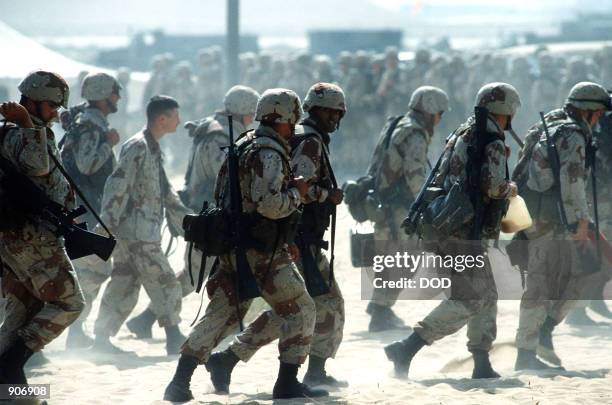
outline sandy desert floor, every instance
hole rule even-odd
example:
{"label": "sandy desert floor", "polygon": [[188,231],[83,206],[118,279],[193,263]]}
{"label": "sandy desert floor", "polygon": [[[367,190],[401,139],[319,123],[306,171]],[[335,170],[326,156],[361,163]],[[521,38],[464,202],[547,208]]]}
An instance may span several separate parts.
{"label": "sandy desert floor", "polygon": [[[348,231],[353,221],[343,208],[339,213],[337,252],[337,279],[341,286],[346,302],[346,323],[344,340],[336,359],[328,361],[328,371],[338,378],[349,380],[349,388],[331,392],[330,397],[313,401],[277,401],[283,403],[359,404],[574,404],[612,404],[612,325],[577,330],[562,323],[555,332],[556,347],[568,371],[556,374],[517,374],[513,369],[516,351],[512,343],[518,321],[519,301],[499,301],[498,339],[492,354],[492,364],[503,377],[497,380],[475,381],[470,379],[472,363],[465,346],[465,329],[421,351],[412,363],[409,380],[404,381],[393,378],[391,364],[384,355],[382,347],[395,340],[406,337],[409,330],[371,334],[367,332],[369,318],[365,312],[367,301],[361,300],[359,270],[350,265]],[[51,397],[48,404],[162,404],[163,391],[173,374],[178,356],[166,356],[162,329],[155,327],[153,340],[135,340],[124,326],[114,341],[123,348],[136,352],[134,356],[99,356],[86,349],[68,352],[64,350],[65,334],[48,346],[45,351],[52,363],[29,371],[30,383],[47,383],[51,385]],[[271,393],[277,370],[277,347],[270,345],[260,351],[248,364],[240,363],[234,370],[230,396],[215,395],[205,368],[199,366],[191,382],[196,399],[189,403],[246,404],[268,404],[273,402]],[[409,324],[415,323],[436,305],[437,301],[406,301],[397,302],[395,310]],[[192,295],[184,300],[181,329],[187,334],[200,302],[200,296]],[[170,260],[177,272],[182,266],[182,244]],[[149,300],[141,290],[141,299],[134,313],[139,313]],[[97,309],[97,302],[86,325],[91,332]],[[253,310],[265,308],[260,302]],[[593,319],[604,320],[593,314]]]}

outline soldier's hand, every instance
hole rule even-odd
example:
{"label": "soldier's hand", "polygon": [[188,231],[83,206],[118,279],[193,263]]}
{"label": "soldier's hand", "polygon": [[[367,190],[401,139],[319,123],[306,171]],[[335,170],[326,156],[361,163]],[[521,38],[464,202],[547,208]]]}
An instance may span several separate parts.
{"label": "soldier's hand", "polygon": [[299,249],[296,244],[292,243],[287,245],[288,252],[291,258],[294,262],[300,260],[300,253]]}
{"label": "soldier's hand", "polygon": [[118,144],[120,140],[120,137],[116,129],[112,128],[106,135],[107,141],[111,146],[114,146]]}
{"label": "soldier's hand", "polygon": [[[576,241],[589,241],[589,225],[588,221],[582,220],[578,222],[578,225],[576,231],[572,236],[572,238]],[[582,244],[585,245],[587,244]]]}
{"label": "soldier's hand", "polygon": [[510,188],[509,198],[516,197],[518,194],[518,188],[516,184],[517,183],[512,182],[511,181],[509,186]]}
{"label": "soldier's hand", "polygon": [[23,128],[33,128],[34,125],[28,112],[27,109],[20,104],[15,102],[8,102],[0,104],[0,113],[4,116],[7,121],[14,123]]}
{"label": "soldier's hand", "polygon": [[304,198],[307,193],[308,189],[308,185],[304,180],[304,178],[300,176],[300,177],[295,178],[291,181],[290,185],[298,190],[299,193],[301,198]]}
{"label": "soldier's hand", "polygon": [[330,191],[327,199],[334,205],[338,205],[342,203],[344,195],[344,193],[342,189],[332,189]]}

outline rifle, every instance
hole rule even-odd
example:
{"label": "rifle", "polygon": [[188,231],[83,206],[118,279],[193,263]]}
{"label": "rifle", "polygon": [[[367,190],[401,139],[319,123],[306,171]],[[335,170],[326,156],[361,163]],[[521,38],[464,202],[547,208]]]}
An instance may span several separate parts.
{"label": "rifle", "polygon": [[228,187],[230,202],[230,210],[232,214],[230,222],[231,236],[231,248],[235,251],[236,259],[236,280],[235,284],[236,300],[236,309],[240,325],[240,330],[244,330],[240,308],[240,301],[255,298],[261,295],[255,279],[249,265],[246,254],[244,234],[245,225],[243,222],[243,217],[242,196],[239,181],[239,157],[235,149],[233,131],[233,119],[232,115],[228,115],[229,131],[229,138],[230,142],[228,148],[227,162],[229,183]]}
{"label": "rifle", "polygon": [[473,226],[470,235],[470,240],[480,240],[483,222],[484,206],[481,194],[481,175],[484,156],[484,148],[487,142],[487,130],[488,110],[484,107],[476,106],[474,110],[475,112],[475,129],[467,152],[469,157],[466,171],[467,173],[467,183],[469,194],[474,210]]}
{"label": "rifle", "polygon": [[424,198],[427,192],[427,189],[432,185],[441,163],[444,155],[443,151],[440,155],[435,165],[430,172],[415,199],[411,205],[407,216],[403,221],[401,225],[402,228],[407,235],[411,235],[417,232],[418,222],[420,216],[422,212],[426,207],[424,205]]}
{"label": "rifle", "polygon": [[512,137],[521,149],[525,148],[524,147],[524,143],[520,138],[518,134],[514,131],[515,130],[511,128],[507,131],[511,134]]}
{"label": "rifle", "polygon": [[564,227],[570,231],[571,231],[568,223],[561,192],[560,177],[560,162],[555,140],[550,136],[544,113],[540,111],[540,115],[546,139],[548,159],[551,167],[556,185],[557,185],[556,190],[557,197],[556,205],[559,217]]}
{"label": "rifle", "polygon": [[[116,243],[114,237],[107,238],[87,230],[86,222],[78,224],[73,221],[87,211],[82,205],[73,210],[68,211],[59,203],[53,200],[29,178],[23,174],[7,160],[0,157],[0,169],[9,180],[11,187],[10,192],[15,196],[19,196],[19,202],[24,212],[30,217],[45,219],[55,227],[57,235],[64,237],[67,254],[71,260],[94,254],[106,261],[110,256]],[[59,163],[49,151],[49,154],[60,169]]]}

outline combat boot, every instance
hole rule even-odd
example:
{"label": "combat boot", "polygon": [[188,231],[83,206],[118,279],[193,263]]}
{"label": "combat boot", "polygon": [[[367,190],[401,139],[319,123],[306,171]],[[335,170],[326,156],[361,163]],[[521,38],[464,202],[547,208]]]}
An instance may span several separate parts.
{"label": "combat boot", "polygon": [[28,359],[32,356],[33,352],[32,350],[28,348],[23,339],[17,338],[0,357],[0,384],[27,384],[27,381],[24,370],[24,366]]}
{"label": "combat boot", "polygon": [[536,351],[532,350],[522,349],[518,348],[517,358],[515,364],[515,371],[528,370],[564,370],[564,367],[554,367],[547,364],[538,359],[536,355]]}
{"label": "combat boot", "polygon": [[308,368],[303,380],[303,383],[309,385],[309,386],[326,385],[334,387],[348,387],[348,382],[340,380],[338,380],[332,376],[327,374],[325,370],[325,363],[327,359],[311,355],[310,354]]}
{"label": "combat boot", "polygon": [[401,341],[395,342],[389,345],[384,348],[387,358],[394,363],[394,368],[396,377],[401,378],[407,378],[411,361],[415,354],[427,343],[414,331],[408,338]]}
{"label": "combat boot", "polygon": [[190,383],[194,372],[197,367],[199,362],[196,357],[185,355],[181,355],[178,362],[177,368],[172,380],[166,388],[164,392],[163,400],[173,402],[186,402],[194,399],[193,395],[190,389]]}
{"label": "combat boot", "polygon": [[327,391],[320,389],[311,388],[305,384],[301,383],[297,380],[298,364],[292,364],[281,362],[277,379],[273,389],[273,399],[307,398],[312,398],[321,397],[329,395]]}
{"label": "combat boot", "polygon": [[601,300],[592,300],[589,305],[589,308],[596,313],[608,319],[612,319],[612,313],[606,304],[605,301]]}
{"label": "combat boot", "polygon": [[168,355],[172,355],[179,354],[180,349],[183,344],[187,339],[180,331],[177,324],[172,326],[165,327],[166,337],[166,349]]}
{"label": "combat boot", "polygon": [[599,326],[600,324],[592,319],[587,315],[585,306],[579,308],[575,308],[570,311],[566,318],[565,322],[570,325],[579,327],[582,326]]}
{"label": "combat boot", "polygon": [[397,316],[391,308],[370,302],[367,307],[366,312],[371,315],[371,317],[368,329],[369,332],[378,332],[399,329],[405,329],[407,328],[402,319]]}
{"label": "combat boot", "polygon": [[89,347],[93,345],[94,339],[89,336],[84,332],[83,327],[83,323],[77,321],[70,326],[68,330],[68,335],[66,341],[66,350],[75,349],[79,349]]}
{"label": "combat boot", "polygon": [[156,320],[155,315],[148,307],[144,312],[128,321],[126,324],[127,328],[134,334],[135,334],[137,339],[148,339],[152,338],[152,328]]}
{"label": "combat boot", "polygon": [[539,343],[536,352],[537,356],[550,363],[556,366],[561,366],[562,362],[556,353],[553,345],[552,338],[552,333],[557,323],[553,318],[547,317],[539,332]]}
{"label": "combat boot", "polygon": [[100,353],[113,354],[132,354],[133,352],[124,350],[112,344],[109,336],[97,334],[95,338],[94,343],[91,349]]}
{"label": "combat boot", "polygon": [[472,379],[499,378],[500,376],[492,367],[490,362],[489,355],[488,351],[476,349],[473,349],[472,354],[474,363],[474,367],[472,375]]}
{"label": "combat boot", "polygon": [[239,359],[230,348],[220,352],[216,352],[211,355],[205,366],[210,375],[211,380],[214,387],[217,392],[227,394],[229,393],[229,387],[231,380],[231,374],[234,368],[239,361]]}

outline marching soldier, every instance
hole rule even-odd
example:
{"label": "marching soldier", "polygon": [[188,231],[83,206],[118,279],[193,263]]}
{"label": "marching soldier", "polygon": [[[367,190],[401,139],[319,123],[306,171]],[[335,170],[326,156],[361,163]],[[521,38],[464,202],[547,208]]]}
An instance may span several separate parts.
{"label": "marching soldier", "polygon": [[[253,121],[256,106],[259,95],[255,90],[245,86],[238,85],[231,88],[224,97],[224,109],[217,112],[213,115],[200,120],[187,122],[185,126],[193,139],[187,171],[185,177],[185,187],[178,193],[183,203],[195,212],[199,212],[204,201],[213,202],[213,194],[216,177],[225,159],[226,154],[224,148],[229,144],[228,115],[232,116],[233,126],[235,133],[243,133]],[[151,304],[145,311],[127,322],[127,328],[139,338],[149,338],[153,335],[151,329],[156,319]],[[177,277],[180,284],[183,298],[195,290],[189,275],[189,269],[184,269]],[[200,274],[201,252],[195,248],[192,252],[192,274]],[[207,278],[213,262],[208,260],[203,279]],[[188,263],[189,249],[185,249],[184,262]]]}
{"label": "marching soldier", "polygon": [[[456,130],[447,144],[439,171],[434,182],[448,192],[455,183],[462,182],[473,186],[471,199],[474,205],[474,218],[457,228],[447,239],[438,241],[437,254],[454,256],[463,254],[482,255],[483,268],[474,266],[461,271],[453,271],[451,275],[451,295],[414,327],[414,331],[408,338],[384,347],[387,356],[394,364],[396,376],[407,377],[411,360],[422,347],[456,332],[467,324],[468,350],[472,353],[474,364],[472,378],[495,378],[499,377],[490,364],[488,353],[496,336],[497,291],[488,258],[484,254],[487,240],[498,238],[504,204],[498,204],[517,194],[516,184],[507,178],[507,148],[505,144],[504,130],[511,128],[511,121],[520,105],[519,95],[512,86],[504,83],[490,83],[480,89],[476,98],[476,106],[487,108],[486,129],[484,133],[477,131],[475,118],[471,117]],[[472,145],[482,144],[482,150],[472,153]],[[475,220],[482,213],[481,220]],[[480,164],[474,159],[482,159]]]}
{"label": "marching soldier", "polygon": [[[419,88],[411,95],[408,113],[391,121],[383,128],[381,137],[373,155],[373,159],[368,172],[374,177],[379,199],[384,208],[386,218],[375,223],[375,239],[384,241],[417,239],[416,237],[410,238],[399,229],[399,225],[407,213],[407,209],[418,193],[428,171],[428,149],[436,127],[440,122],[443,114],[449,110],[449,99],[445,92],[437,87],[424,86]],[[405,327],[403,322],[392,309],[402,289],[381,289],[374,289],[367,311],[370,315],[369,332],[376,332]],[[390,130],[389,139],[385,136]]]}
{"label": "marching soldier", "polygon": [[165,328],[166,336],[166,347],[168,354],[176,354],[185,337],[180,333],[181,288],[171,267],[161,248],[161,226],[164,214],[174,228],[180,230],[184,216],[192,211],[183,206],[169,183],[164,170],[159,141],[163,136],[174,132],[179,123],[178,103],[169,96],[154,96],[147,106],[147,126],[123,144],[117,167],[108,179],[104,188],[101,218],[115,234],[118,240],[114,255],[113,268],[109,282],[103,294],[99,314],[94,327],[95,336],[94,349],[102,352],[119,353],[123,352],[109,341],[116,334],[137,303],[141,285],[144,287],[152,302],[152,309],[160,326]]}
{"label": "marching soldier", "polygon": [[[529,241],[529,259],[526,286],[521,302],[519,324],[516,336],[518,353],[515,365],[515,370],[534,369],[551,369],[549,365],[539,360],[537,355],[560,367],[561,361],[554,351],[552,332],[556,325],[563,320],[582,293],[587,277],[576,244],[588,242],[590,217],[587,200],[587,178],[592,162],[587,160],[592,147],[592,128],[604,112],[611,109],[610,97],[605,89],[596,83],[580,82],[572,88],[567,98],[565,108],[548,113],[545,119],[549,128],[550,140],[544,131],[540,131],[541,136],[533,146],[528,162],[527,192],[535,195],[537,206],[530,207],[534,221],[533,226],[524,232]],[[555,142],[557,156],[551,156],[552,151],[549,142]],[[554,163],[555,159],[560,164],[557,168]]]}
{"label": "marching soldier", "polygon": [[[4,273],[2,279],[3,293],[7,301],[5,319],[0,329],[0,384],[28,384],[22,367],[31,356],[60,335],[62,331],[78,318],[84,306],[84,300],[77,277],[64,247],[63,238],[57,235],[51,224],[41,217],[34,219],[23,211],[23,196],[16,196],[9,186],[11,180],[4,177],[0,184],[2,206],[0,222],[0,255]],[[50,124],[57,120],[57,111],[60,106],[66,107],[69,95],[68,85],[59,75],[45,71],[35,71],[27,76],[18,86],[22,96],[19,103],[8,102],[0,105],[0,113],[6,118],[0,130],[0,159],[3,165],[11,166],[42,190],[47,197],[67,210],[72,210],[75,206],[74,194],[68,182],[57,168],[49,154],[59,160],[60,156]]]}
{"label": "marching soldier", "polygon": [[[110,127],[107,116],[118,111],[118,103],[122,87],[116,79],[105,73],[89,73],[82,82],[81,96],[89,104],[83,109],[78,111],[69,124],[63,143],[61,154],[66,169],[95,211],[100,212],[102,196],[106,180],[113,171],[116,161],[112,148],[119,142],[119,133]],[[90,346],[94,340],[83,332],[83,324],[90,312],[92,304],[98,294],[101,285],[110,276],[111,270],[110,262],[106,262],[94,257],[87,257],[75,261],[75,266],[86,301],[86,306],[80,317],[70,326],[66,344],[66,348],[78,348]],[[98,223],[93,214],[89,213],[84,218],[91,229]]]}

